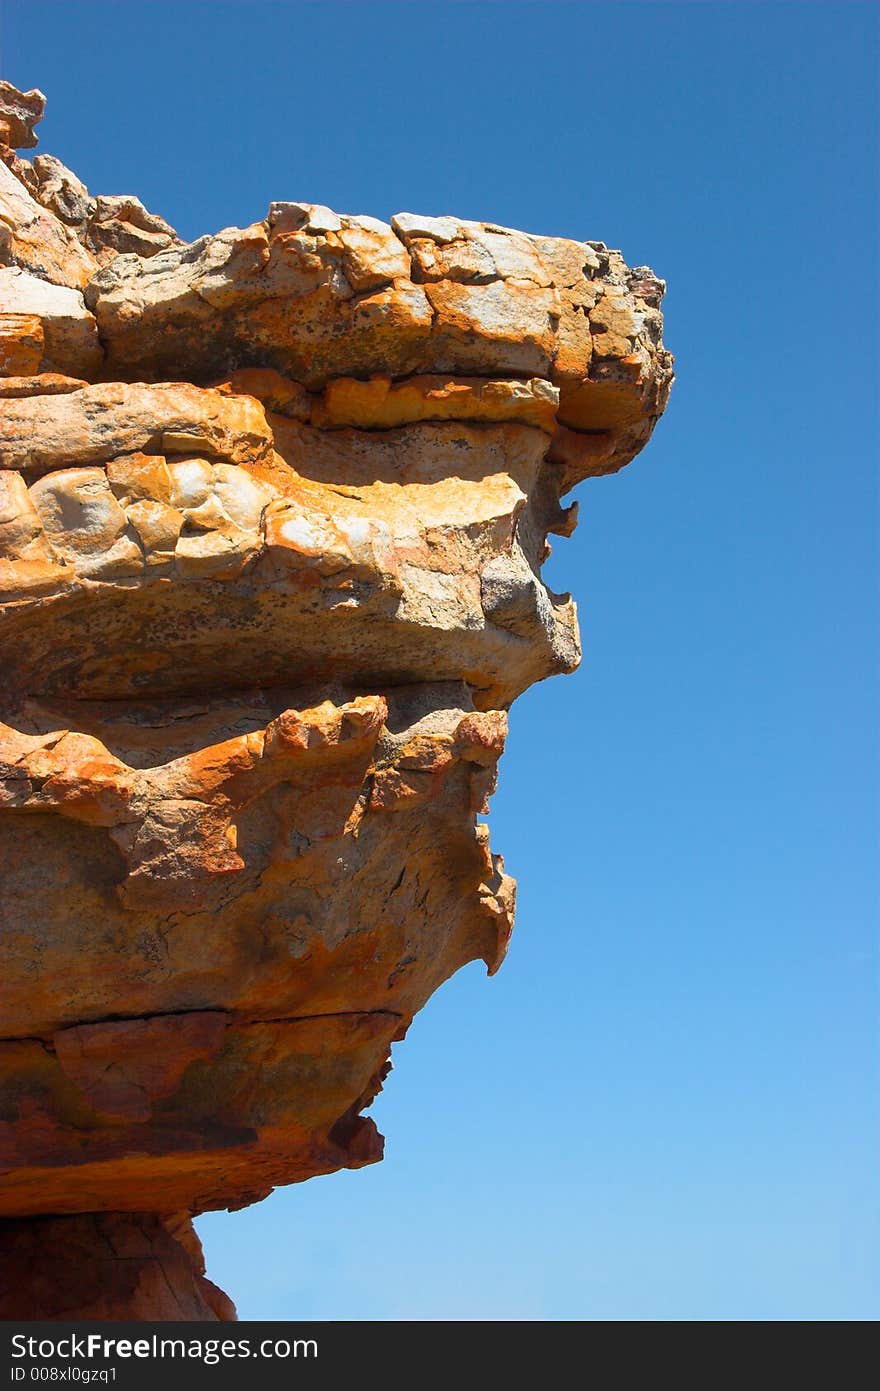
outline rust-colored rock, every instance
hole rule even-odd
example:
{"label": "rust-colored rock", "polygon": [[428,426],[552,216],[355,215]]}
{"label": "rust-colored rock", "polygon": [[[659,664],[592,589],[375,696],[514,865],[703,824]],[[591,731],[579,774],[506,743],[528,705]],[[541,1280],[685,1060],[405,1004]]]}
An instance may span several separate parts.
{"label": "rust-colored rock", "polygon": [[620,469],[645,443],[668,398],[672,360],[661,344],[660,281],[603,247],[451,218],[400,214],[389,224],[304,203],[273,203],[265,220],[187,245],[134,198],[96,198],[51,155],[24,161],[44,99],[0,84],[0,216],[0,830],[0,1239],[10,1274],[0,1290],[0,1314],[16,1318],[231,1318],[235,1311],[204,1277],[190,1217],[257,1201],[278,1185],[380,1159],[383,1140],[364,1113],[388,1074],[390,1050],[436,987],[469,960],[500,966],[513,925],[514,887],[478,818],[493,790],[511,702],[534,681],[576,667],[581,654],[574,602],[542,584],[547,534],[571,535],[578,513],[560,499],[584,478]]}
{"label": "rust-colored rock", "polygon": [[10,1220],[0,1224],[0,1307],[8,1320],[103,1320],[232,1321],[236,1316],[231,1300],[205,1277],[200,1242],[186,1217],[162,1220],[153,1214],[101,1212],[76,1216]]}
{"label": "rust-colored rock", "polygon": [[34,148],[38,142],[33,128],[42,118],[45,110],[46,98],[37,88],[24,93],[20,91],[7,81],[0,79],[0,146],[13,151],[20,148]]}

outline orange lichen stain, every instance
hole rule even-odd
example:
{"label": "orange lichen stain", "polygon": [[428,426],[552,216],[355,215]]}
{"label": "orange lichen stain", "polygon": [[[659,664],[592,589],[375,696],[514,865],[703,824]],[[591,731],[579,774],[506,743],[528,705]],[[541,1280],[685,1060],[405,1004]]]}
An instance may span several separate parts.
{"label": "orange lichen stain", "polygon": [[546,384],[537,391],[524,382],[424,375],[396,382],[387,376],[373,376],[367,381],[346,377],[338,378],[329,383],[312,408],[311,424],[321,428],[355,427],[369,429],[387,429],[424,421],[459,421],[514,422],[533,425],[551,433],[556,423],[556,393]]}
{"label": "orange lichen stain", "polygon": [[28,377],[38,372],[44,350],[44,334],[41,320],[38,315],[22,313],[0,313],[0,377]]}

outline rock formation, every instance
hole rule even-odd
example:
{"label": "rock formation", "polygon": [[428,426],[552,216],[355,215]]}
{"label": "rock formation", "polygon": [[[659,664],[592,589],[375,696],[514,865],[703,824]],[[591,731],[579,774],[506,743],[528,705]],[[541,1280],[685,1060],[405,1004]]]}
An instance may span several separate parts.
{"label": "rock formation", "polygon": [[227,1300],[204,1277],[191,1216],[259,1201],[277,1185],[379,1160],[383,1141],[364,1113],[388,1074],[390,1050],[436,987],[471,959],[498,970],[511,932],[515,890],[478,819],[493,789],[511,702],[532,683],[579,664],[576,606],[541,583],[547,533],[571,535],[577,507],[560,502],[582,479],[619,470],[643,447],[668,398],[672,360],[661,344],[661,280],[604,247],[448,217],[338,215],[319,205],[279,201],[261,221],[186,243],[134,197],[95,197],[54,157],[16,154],[33,146],[45,98],[0,84],[0,196],[0,931],[2,935],[2,1040],[0,1050],[0,1240],[7,1271],[0,1302],[5,1317],[235,1317]]}

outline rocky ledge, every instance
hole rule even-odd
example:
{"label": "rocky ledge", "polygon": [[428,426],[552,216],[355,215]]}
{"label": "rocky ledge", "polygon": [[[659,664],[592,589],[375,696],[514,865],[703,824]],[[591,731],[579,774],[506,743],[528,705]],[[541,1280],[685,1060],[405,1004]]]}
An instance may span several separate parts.
{"label": "rocky ledge", "polygon": [[493,789],[511,701],[535,681],[576,668],[581,654],[574,602],[541,582],[548,534],[571,535],[578,505],[562,502],[582,479],[619,470],[644,446],[667,400],[673,370],[661,342],[663,282],[598,242],[574,242],[446,216],[347,217],[310,203],[275,202],[264,220],[187,243],[134,197],[95,197],[54,157],[26,158],[45,99],[0,83],[0,117],[0,893],[2,1020],[0,1057],[0,1241],[7,1259],[0,1311],[6,1317],[234,1318],[230,1302],[205,1279],[191,1216],[259,1201],[278,1185],[381,1159],[383,1141],[365,1112],[390,1068],[389,1053],[434,989],[471,959],[498,970],[511,932],[515,890],[478,819]]}

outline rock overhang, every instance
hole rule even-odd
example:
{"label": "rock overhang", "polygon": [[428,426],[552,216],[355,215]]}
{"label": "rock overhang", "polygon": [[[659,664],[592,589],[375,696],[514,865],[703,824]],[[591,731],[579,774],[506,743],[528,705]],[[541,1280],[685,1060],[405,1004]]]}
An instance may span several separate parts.
{"label": "rock overhang", "polygon": [[134,197],[95,197],[51,155],[23,161],[45,99],[0,84],[0,212],[5,230],[0,249],[0,918],[4,964],[0,1053],[0,1211],[10,1216],[135,1211],[188,1214],[255,1201],[276,1185],[381,1158],[381,1138],[362,1113],[383,1083],[391,1046],[439,984],[470,959],[498,969],[513,926],[514,887],[478,818],[494,787],[510,703],[532,683],[579,664],[575,602],[549,591],[540,577],[549,535],[571,535],[578,505],[561,502],[584,479],[619,470],[645,445],[668,399],[673,363],[662,343],[662,281],[600,243],[536,236],[486,222],[400,213],[388,223],[304,203],[273,203],[265,219],[187,244]]}

